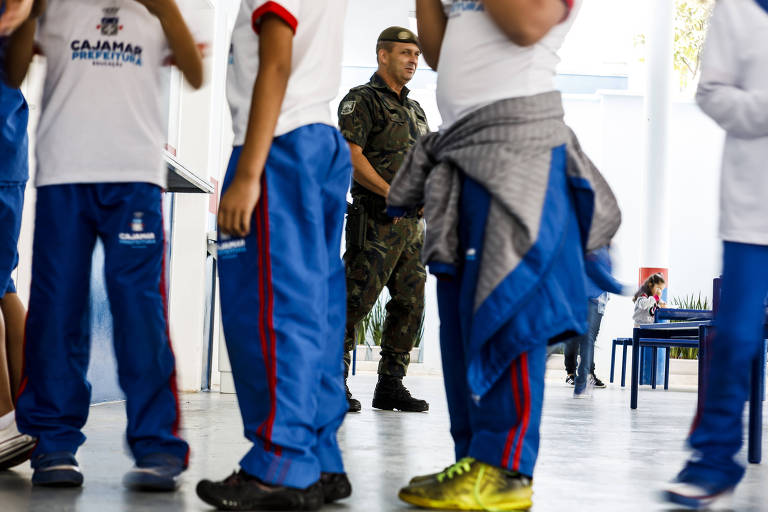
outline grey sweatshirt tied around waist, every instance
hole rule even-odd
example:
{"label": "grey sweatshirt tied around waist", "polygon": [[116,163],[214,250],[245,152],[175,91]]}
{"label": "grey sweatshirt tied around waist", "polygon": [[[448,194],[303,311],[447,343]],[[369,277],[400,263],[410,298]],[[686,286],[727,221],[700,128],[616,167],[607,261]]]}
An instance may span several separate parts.
{"label": "grey sweatshirt tied around waist", "polygon": [[621,215],[617,202],[608,184],[592,162],[583,152],[574,133],[564,122],[561,96],[558,91],[533,96],[503,100],[484,107],[462,118],[446,130],[423,136],[412,149],[392,183],[387,201],[390,213],[395,215],[423,205],[427,228],[422,258],[433,273],[449,273],[460,265],[458,230],[462,173],[482,185],[492,196],[486,227],[482,263],[474,300],[475,311],[514,268],[537,241],[549,179],[553,149],[565,145],[567,156],[567,177],[572,189],[576,186],[580,192],[574,194],[574,203],[586,251],[607,246],[620,226]]}

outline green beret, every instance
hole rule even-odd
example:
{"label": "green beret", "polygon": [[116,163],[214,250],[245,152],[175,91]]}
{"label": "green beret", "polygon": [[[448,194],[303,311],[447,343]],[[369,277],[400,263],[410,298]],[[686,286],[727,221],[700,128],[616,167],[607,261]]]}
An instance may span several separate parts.
{"label": "green beret", "polygon": [[420,46],[420,44],[417,35],[407,28],[397,26],[393,26],[386,29],[379,35],[378,42],[388,42],[411,43]]}

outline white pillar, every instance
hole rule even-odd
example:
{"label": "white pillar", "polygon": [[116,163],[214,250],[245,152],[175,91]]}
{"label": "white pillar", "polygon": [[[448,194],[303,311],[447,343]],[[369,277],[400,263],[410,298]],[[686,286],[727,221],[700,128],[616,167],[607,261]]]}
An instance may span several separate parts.
{"label": "white pillar", "polygon": [[646,267],[668,268],[669,259],[669,228],[667,186],[668,141],[673,62],[673,29],[674,3],[670,0],[652,0],[647,3],[650,8],[647,43],[647,79],[645,103],[646,124],[646,170],[643,184],[644,196],[643,229],[641,255],[641,266]]}

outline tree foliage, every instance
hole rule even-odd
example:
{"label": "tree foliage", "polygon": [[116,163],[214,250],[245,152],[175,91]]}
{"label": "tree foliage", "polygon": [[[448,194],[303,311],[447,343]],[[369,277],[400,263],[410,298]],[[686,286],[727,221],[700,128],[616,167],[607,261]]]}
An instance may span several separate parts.
{"label": "tree foliage", "polygon": [[681,90],[686,89],[698,76],[700,65],[700,58],[710,17],[714,4],[714,0],[676,0],[674,39],[674,67],[679,76]]}
{"label": "tree foliage", "polygon": [[[714,6],[715,0],[675,0],[675,11],[673,45],[673,61],[674,69],[678,76],[680,90],[685,90],[693,83],[699,74],[700,58],[711,13]],[[635,39],[635,44],[642,47],[647,43],[645,34],[638,34]]]}

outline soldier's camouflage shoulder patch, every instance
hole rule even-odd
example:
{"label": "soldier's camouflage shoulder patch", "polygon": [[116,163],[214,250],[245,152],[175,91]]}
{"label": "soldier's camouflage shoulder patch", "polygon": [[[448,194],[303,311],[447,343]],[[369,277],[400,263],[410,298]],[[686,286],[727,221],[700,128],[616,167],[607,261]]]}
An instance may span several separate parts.
{"label": "soldier's camouflage shoulder patch", "polygon": [[349,115],[353,113],[355,109],[357,101],[351,100],[350,101],[346,101],[342,103],[341,112],[340,110],[341,115]]}

